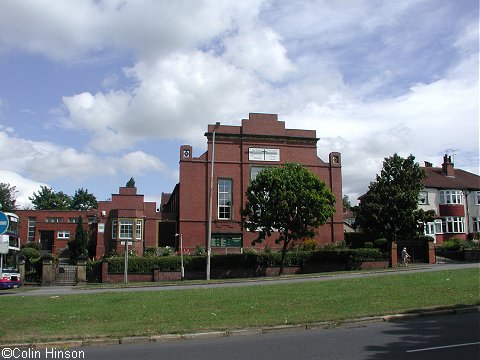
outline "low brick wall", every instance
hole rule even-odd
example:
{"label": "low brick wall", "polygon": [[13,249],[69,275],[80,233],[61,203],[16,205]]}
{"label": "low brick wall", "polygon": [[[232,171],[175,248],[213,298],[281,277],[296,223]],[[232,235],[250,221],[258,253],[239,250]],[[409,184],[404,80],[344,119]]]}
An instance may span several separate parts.
{"label": "low brick wall", "polygon": [[480,259],[480,250],[478,249],[465,249],[464,252],[464,260],[469,261],[479,261]]}
{"label": "low brick wall", "polygon": [[255,270],[247,268],[236,268],[230,269],[215,268],[211,269],[211,278],[217,279],[230,278],[246,278],[253,277],[257,276]]}
{"label": "low brick wall", "polygon": [[311,273],[330,272],[341,271],[345,271],[347,270],[347,266],[346,262],[326,262],[328,261],[321,263],[313,263],[315,264],[305,263],[303,266],[303,273],[307,274]]}
{"label": "low brick wall", "polygon": [[[153,271],[152,273],[142,274],[128,274],[128,282],[152,282],[153,280]],[[102,277],[102,283],[117,283],[124,282],[124,274],[122,273],[108,273],[107,277]]]}

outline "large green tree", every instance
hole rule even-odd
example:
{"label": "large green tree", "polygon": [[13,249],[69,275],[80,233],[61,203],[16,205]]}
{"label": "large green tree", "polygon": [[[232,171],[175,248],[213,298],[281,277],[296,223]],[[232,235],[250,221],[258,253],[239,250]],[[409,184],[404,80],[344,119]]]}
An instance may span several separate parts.
{"label": "large green tree", "polygon": [[71,202],[71,206],[72,210],[89,210],[98,208],[98,202],[95,196],[87,191],[89,189],[78,188],[80,189],[76,190]]}
{"label": "large green tree", "polygon": [[34,209],[39,210],[67,210],[71,209],[71,197],[66,194],[62,192],[55,192],[50,188],[46,186],[41,186],[38,194],[34,192],[32,197],[29,197],[29,199],[32,203],[34,205]]}
{"label": "large green tree", "polygon": [[0,183],[0,211],[7,212],[12,212],[17,209],[16,208],[16,195],[17,191],[15,186],[12,186],[8,183]]}
{"label": "large green tree", "polygon": [[419,233],[419,223],[430,220],[435,214],[431,211],[426,212],[418,208],[418,201],[419,193],[423,186],[422,182],[426,177],[424,170],[416,163],[413,154],[404,159],[396,153],[392,156],[385,159],[381,173],[376,175],[376,180],[370,183],[368,192],[360,198],[360,202],[356,209],[356,224],[372,235],[385,238],[391,241],[400,238],[411,238]]}
{"label": "large green tree", "polygon": [[281,261],[279,274],[283,275],[285,257],[288,247],[297,240],[310,238],[314,236],[318,227],[326,222],[335,212],[335,197],[326,184],[305,167],[299,164],[289,163],[282,166],[274,167],[268,167],[258,174],[250,184],[246,192],[247,201],[241,212],[244,219],[244,225],[249,231],[258,231],[258,237],[252,244],[260,243],[275,232],[278,232],[278,237],[275,241],[279,244],[283,242]]}

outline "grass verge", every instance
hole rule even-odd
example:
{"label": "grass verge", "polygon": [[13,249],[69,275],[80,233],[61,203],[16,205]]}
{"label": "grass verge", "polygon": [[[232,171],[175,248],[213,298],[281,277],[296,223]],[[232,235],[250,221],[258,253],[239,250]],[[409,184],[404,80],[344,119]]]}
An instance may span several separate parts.
{"label": "grass verge", "polygon": [[381,315],[422,308],[459,305],[480,305],[479,269],[464,269],[424,273],[419,273],[317,282],[255,286],[247,287],[148,292],[103,293],[45,297],[0,297],[0,343],[32,342],[103,337],[140,336],[172,333],[186,333],[230,329],[341,320],[369,316]]}

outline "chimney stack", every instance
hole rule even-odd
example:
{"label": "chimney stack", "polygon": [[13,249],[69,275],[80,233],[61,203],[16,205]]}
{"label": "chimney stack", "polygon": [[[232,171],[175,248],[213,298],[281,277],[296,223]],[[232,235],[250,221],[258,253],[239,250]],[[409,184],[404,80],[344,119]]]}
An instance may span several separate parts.
{"label": "chimney stack", "polygon": [[450,177],[454,177],[455,176],[454,171],[454,165],[451,160],[451,156],[448,156],[446,153],[444,156],[444,160],[442,166],[443,172],[446,176]]}

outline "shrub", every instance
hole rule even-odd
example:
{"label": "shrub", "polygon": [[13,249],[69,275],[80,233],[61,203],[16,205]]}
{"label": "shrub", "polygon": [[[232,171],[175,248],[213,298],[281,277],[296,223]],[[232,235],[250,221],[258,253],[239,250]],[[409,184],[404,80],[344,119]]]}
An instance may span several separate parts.
{"label": "shrub", "polygon": [[348,248],[345,241],[338,241],[330,244],[325,244],[320,246],[320,250],[340,250]]}
{"label": "shrub", "polygon": [[157,248],[155,247],[147,247],[145,250],[144,256],[147,257],[157,256]]}
{"label": "shrub", "polygon": [[35,247],[29,247],[25,246],[21,249],[21,253],[25,258],[25,275],[27,281],[39,281],[42,269],[42,259],[39,250]]}
{"label": "shrub", "polygon": [[317,241],[314,239],[307,239],[301,244],[297,247],[297,250],[300,251],[315,251],[318,245]]}
{"label": "shrub", "polygon": [[[150,273],[154,268],[163,271],[180,271],[181,267],[181,258],[176,256],[165,256],[161,257],[137,257],[129,258],[128,267],[128,273]],[[184,266],[185,270],[196,271],[206,270],[206,261],[205,257],[187,256],[189,257],[184,257]],[[111,273],[124,273],[124,257],[112,257],[108,259],[108,271]]]}
{"label": "shrub", "polygon": [[39,251],[41,250],[41,246],[40,243],[32,241],[28,241],[25,245],[22,246],[22,248],[31,248],[35,249]]}
{"label": "shrub", "polygon": [[237,254],[215,255],[211,256],[211,266],[215,268],[231,268],[248,267],[252,267],[256,265],[257,255],[253,254],[246,253],[242,254]]}
{"label": "shrub", "polygon": [[471,241],[468,241],[456,238],[451,238],[443,242],[442,246],[442,250],[447,251],[458,251],[462,249],[462,248],[466,249],[479,248],[479,245]]}
{"label": "shrub", "polygon": [[196,256],[200,256],[205,255],[205,248],[203,246],[197,245],[195,249],[194,254]]}
{"label": "shrub", "polygon": [[87,282],[92,283],[100,283],[101,281],[101,272],[102,260],[92,260],[88,259],[86,263],[86,278]]}
{"label": "shrub", "polygon": [[364,247],[365,248],[372,248],[374,247],[372,242],[365,242]]}
{"label": "shrub", "polygon": [[161,256],[169,256],[173,254],[174,252],[174,248],[170,247],[171,246],[167,246],[165,247],[160,249],[160,252]]}
{"label": "shrub", "polygon": [[349,255],[352,260],[357,261],[376,261],[385,260],[389,257],[386,253],[382,253],[379,249],[373,248],[365,248],[363,249],[353,249],[349,250]]}
{"label": "shrub", "polygon": [[355,248],[364,248],[364,244],[365,242],[370,240],[366,234],[364,233],[345,233],[344,236],[347,247],[354,249]]}
{"label": "shrub", "polygon": [[379,250],[383,252],[387,252],[388,248],[387,250],[388,243],[387,239],[383,238],[379,238],[379,239],[374,240],[373,245],[374,243],[374,247],[379,249]]}

